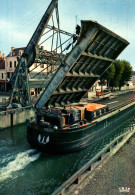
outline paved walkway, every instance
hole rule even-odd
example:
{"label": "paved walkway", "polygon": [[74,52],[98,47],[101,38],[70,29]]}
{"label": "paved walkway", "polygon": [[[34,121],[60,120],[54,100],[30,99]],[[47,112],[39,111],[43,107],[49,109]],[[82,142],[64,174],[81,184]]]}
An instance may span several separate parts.
{"label": "paved walkway", "polygon": [[[91,179],[86,179],[83,185],[84,186],[79,186],[79,187],[78,191],[77,189],[74,194],[79,195],[123,195],[127,194],[131,195],[135,195],[135,137],[132,137],[130,141],[126,145],[122,147],[120,151],[119,151],[106,163],[99,167]],[[128,191],[130,192],[125,192]]]}

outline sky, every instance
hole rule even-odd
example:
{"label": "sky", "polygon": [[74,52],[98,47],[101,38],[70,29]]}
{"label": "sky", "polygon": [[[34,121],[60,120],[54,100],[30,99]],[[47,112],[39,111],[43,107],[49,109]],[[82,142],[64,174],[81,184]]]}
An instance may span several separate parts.
{"label": "sky", "polygon": [[[135,71],[135,13],[135,0],[75,0],[58,0],[59,4],[60,25],[60,29],[73,33],[75,32],[75,27],[77,23],[79,24],[81,20],[93,20],[108,28],[114,32],[127,40],[130,44],[122,53],[118,58],[124,60],[128,60]],[[47,8],[51,0],[20,0],[22,1],[14,0],[0,0],[0,51],[6,55],[11,51],[11,47],[19,48],[17,47],[25,47],[29,41],[37,26],[40,20]]]}

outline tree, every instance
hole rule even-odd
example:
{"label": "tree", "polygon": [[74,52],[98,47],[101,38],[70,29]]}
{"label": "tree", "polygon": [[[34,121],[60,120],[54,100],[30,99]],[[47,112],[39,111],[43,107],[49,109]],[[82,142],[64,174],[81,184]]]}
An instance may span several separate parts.
{"label": "tree", "polygon": [[110,85],[112,88],[115,87],[119,87],[120,80],[121,80],[124,69],[123,62],[120,60],[116,60],[116,62],[115,60],[113,64],[115,68],[115,72],[114,76],[110,81]]}
{"label": "tree", "polygon": [[101,76],[100,80],[100,84],[101,86],[105,84],[107,80],[108,91],[110,86],[110,81],[114,78],[115,72],[115,68],[114,64],[112,64],[105,73]]}
{"label": "tree", "polygon": [[121,88],[126,82],[127,81],[130,79],[132,72],[132,68],[129,62],[124,60],[117,60],[113,62],[113,63],[106,72],[102,75],[100,79],[101,83],[101,84],[105,82],[106,79],[107,81],[108,90],[111,86],[113,90],[113,87],[119,87],[119,90],[121,90]]}
{"label": "tree", "polygon": [[122,76],[119,82],[119,91],[123,85],[124,86],[127,81],[129,81],[129,80],[131,76],[133,71],[131,66],[129,62],[124,60],[122,61],[124,70],[123,71]]}
{"label": "tree", "polygon": [[107,72],[107,76],[106,77],[108,89],[110,88],[110,82],[114,77],[116,69],[115,68],[114,64],[112,64],[109,68]]}

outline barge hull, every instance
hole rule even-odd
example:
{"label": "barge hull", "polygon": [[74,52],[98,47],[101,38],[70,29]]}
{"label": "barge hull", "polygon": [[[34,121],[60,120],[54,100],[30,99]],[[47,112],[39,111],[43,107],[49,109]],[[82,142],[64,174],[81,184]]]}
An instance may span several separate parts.
{"label": "barge hull", "polygon": [[[110,133],[120,126],[134,115],[135,107],[135,106],[132,102],[132,104],[125,107],[120,110],[115,111],[114,113],[110,113],[94,121],[90,124],[89,125],[74,129],[62,130],[57,130],[53,132],[45,132],[43,128],[42,128],[38,131],[37,131],[33,128],[29,126],[27,128],[27,138],[30,145],[34,148],[36,148],[43,151],[51,153],[66,153],[75,152],[83,149],[91,145],[97,141]],[[39,136],[41,139],[41,141],[39,141]]]}

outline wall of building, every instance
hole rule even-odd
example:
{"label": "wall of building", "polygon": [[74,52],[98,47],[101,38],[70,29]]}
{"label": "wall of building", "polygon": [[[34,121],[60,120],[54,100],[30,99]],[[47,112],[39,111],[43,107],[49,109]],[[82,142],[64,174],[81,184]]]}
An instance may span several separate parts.
{"label": "wall of building", "polygon": [[13,71],[14,72],[16,67],[18,63],[18,59],[22,54],[24,50],[22,47],[22,49],[20,48],[16,48],[12,47],[10,52],[8,56],[6,56],[5,64],[5,68],[7,73],[7,80],[9,81],[11,77],[13,75]]}
{"label": "wall of building", "polygon": [[5,81],[6,79],[6,70],[5,69],[1,69],[0,72],[0,79],[1,81]]}
{"label": "wall of building", "polygon": [[6,69],[7,75],[7,79],[10,79],[13,73],[14,72],[17,65],[17,57],[15,56],[11,56],[13,57],[6,57]]}
{"label": "wall of building", "polygon": [[47,65],[43,64],[35,63],[29,68],[30,72],[32,69],[32,72],[37,73],[42,71],[43,73],[47,73]]}

